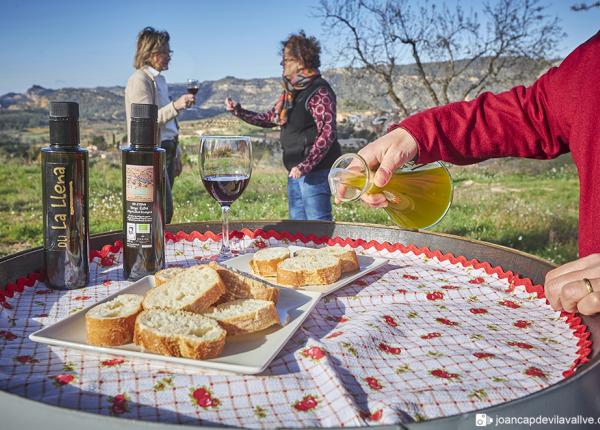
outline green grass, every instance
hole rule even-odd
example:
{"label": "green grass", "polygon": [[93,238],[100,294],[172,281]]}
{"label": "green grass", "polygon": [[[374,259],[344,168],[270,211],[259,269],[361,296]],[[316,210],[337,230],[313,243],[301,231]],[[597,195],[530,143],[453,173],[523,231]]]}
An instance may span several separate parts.
{"label": "green grass", "polygon": [[500,244],[525,251],[560,264],[577,257],[578,180],[575,171],[550,171],[536,175],[510,174],[481,175],[477,171],[453,168],[456,189],[453,204],[447,217],[436,226],[435,230]]}
{"label": "green grass", "polygon": [[[508,246],[560,263],[577,258],[577,242],[578,179],[572,164],[552,164],[536,161],[524,161],[515,168],[513,162],[496,163],[486,167],[451,167],[455,185],[454,202],[448,214],[432,231],[444,232]],[[0,257],[42,244],[41,178],[39,164],[4,158],[0,160],[0,188],[3,198],[0,204]],[[230,219],[287,219],[286,173],[266,158],[264,163],[258,166],[245,193],[232,207]],[[121,229],[121,187],[120,164],[97,158],[90,163],[90,225],[92,234]],[[190,155],[182,175],[174,186],[175,213],[172,223],[220,220],[220,208],[202,187],[194,157]],[[383,210],[368,208],[359,203],[348,203],[334,207],[334,216],[337,221],[361,222],[392,225]]]}

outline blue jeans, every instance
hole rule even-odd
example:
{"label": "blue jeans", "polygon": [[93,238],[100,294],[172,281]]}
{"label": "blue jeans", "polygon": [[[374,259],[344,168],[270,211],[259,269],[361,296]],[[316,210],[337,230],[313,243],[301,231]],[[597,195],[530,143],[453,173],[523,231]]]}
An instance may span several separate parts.
{"label": "blue jeans", "polygon": [[288,177],[288,210],[290,219],[295,220],[332,220],[332,216],[331,193],[327,178],[330,170],[325,170],[313,171],[297,179]]}

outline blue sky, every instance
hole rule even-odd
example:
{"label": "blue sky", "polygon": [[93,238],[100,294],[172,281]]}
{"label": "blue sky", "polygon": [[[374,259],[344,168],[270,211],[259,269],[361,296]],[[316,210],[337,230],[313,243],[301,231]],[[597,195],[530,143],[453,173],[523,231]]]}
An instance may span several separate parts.
{"label": "blue sky", "polygon": [[[182,82],[189,77],[204,80],[218,79],[228,75],[244,78],[276,76],[280,74],[278,50],[280,41],[291,32],[301,29],[320,38],[325,37],[321,21],[314,17],[319,0],[219,0],[174,1],[132,0],[63,0],[0,0],[0,95],[10,91],[22,92],[34,84],[52,88],[124,85],[131,71],[136,35],[147,24],[171,33],[171,48],[175,51],[170,68],[166,75],[169,82]],[[559,48],[559,53],[565,55],[600,29],[600,9],[577,13],[570,11],[569,6],[581,0],[548,0],[550,12],[559,17],[567,36]],[[479,0],[461,1],[464,8],[479,8]],[[331,65],[331,59],[325,54],[322,62]]]}

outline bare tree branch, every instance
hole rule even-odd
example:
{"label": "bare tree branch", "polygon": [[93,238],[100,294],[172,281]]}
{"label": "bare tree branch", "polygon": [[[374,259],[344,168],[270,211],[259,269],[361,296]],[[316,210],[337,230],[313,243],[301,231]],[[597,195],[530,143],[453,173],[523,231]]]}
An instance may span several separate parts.
{"label": "bare tree branch", "polygon": [[418,74],[425,88],[429,94],[434,104],[439,105],[440,104],[439,99],[424,69],[418,45],[422,38],[416,37],[411,37],[411,32],[408,26],[407,19],[408,18],[405,13],[406,8],[402,5],[401,7],[397,7],[392,10],[392,14],[399,21],[402,32],[402,35],[394,34],[391,35],[392,40],[401,42],[401,43],[410,47],[411,54],[417,67]]}
{"label": "bare tree branch", "polygon": [[[471,10],[465,11],[458,5],[452,9],[442,2],[409,0],[320,0],[320,16],[328,33],[335,39],[338,53],[346,58],[346,65],[359,67],[379,79],[385,89],[388,99],[406,116],[416,109],[462,99],[468,99],[490,87],[504,83],[509,75],[513,80],[526,78],[539,72],[530,68],[529,63],[539,65],[551,58],[563,33],[556,17],[547,16],[547,6],[541,5],[539,0],[492,0],[484,6],[481,17]],[[422,99],[424,93],[430,101]]]}
{"label": "bare tree branch", "polygon": [[585,11],[589,10],[593,8],[600,7],[600,1],[596,1],[596,2],[588,4],[584,3],[574,4],[571,6],[571,10],[576,11]]}
{"label": "bare tree branch", "polygon": [[[321,3],[324,13],[323,17],[327,20],[333,20],[335,24],[340,24],[349,32],[351,41],[351,47],[360,64],[368,70],[380,77],[385,85],[387,95],[390,99],[402,112],[406,117],[410,113],[401,98],[396,91],[393,77],[393,73],[395,66],[394,58],[384,41],[384,47],[383,52],[387,51],[387,61],[383,62],[378,61],[369,55],[369,39],[363,37],[357,26],[351,22],[355,19],[359,12],[355,9],[351,9],[346,5],[338,5],[334,8],[329,5],[327,1],[323,0]],[[359,1],[358,8],[362,7]]]}

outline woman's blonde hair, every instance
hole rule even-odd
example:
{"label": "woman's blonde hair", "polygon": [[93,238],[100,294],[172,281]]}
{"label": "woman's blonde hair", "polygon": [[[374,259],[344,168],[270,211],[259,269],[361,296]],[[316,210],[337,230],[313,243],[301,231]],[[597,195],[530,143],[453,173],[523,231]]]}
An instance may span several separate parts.
{"label": "woman's blonde hair", "polygon": [[169,33],[165,31],[159,31],[151,27],[145,27],[138,35],[136,53],[134,59],[134,66],[137,70],[147,65],[148,65],[152,54],[162,50],[166,47],[170,39]]}

